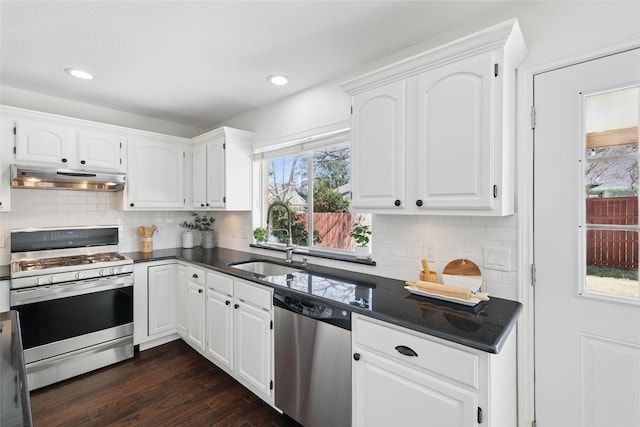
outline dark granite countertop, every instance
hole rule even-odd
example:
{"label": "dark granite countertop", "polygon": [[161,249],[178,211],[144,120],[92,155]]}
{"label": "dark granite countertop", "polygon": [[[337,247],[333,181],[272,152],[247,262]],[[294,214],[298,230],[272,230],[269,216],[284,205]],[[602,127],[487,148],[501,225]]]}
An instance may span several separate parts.
{"label": "dark granite countertop", "polygon": [[0,426],[23,426],[28,427],[32,426],[32,421],[29,394],[24,363],[18,315],[17,311],[0,312],[0,390]]}
{"label": "dark granite countertop", "polygon": [[303,268],[298,261],[292,266],[305,269],[300,273],[295,273],[289,282],[285,276],[265,278],[249,272],[230,267],[229,264],[252,260],[268,260],[282,263],[284,259],[222,248],[206,249],[196,247],[192,249],[179,248],[155,250],[151,253],[132,252],[123,254],[133,259],[135,263],[171,259],[183,260],[206,267],[237,277],[272,287],[279,292],[310,296],[321,300],[325,299],[356,312],[446,340],[491,353],[499,352],[514,326],[522,306],[519,302],[495,297],[471,307],[427,297],[413,295],[404,289],[404,281],[311,264]]}

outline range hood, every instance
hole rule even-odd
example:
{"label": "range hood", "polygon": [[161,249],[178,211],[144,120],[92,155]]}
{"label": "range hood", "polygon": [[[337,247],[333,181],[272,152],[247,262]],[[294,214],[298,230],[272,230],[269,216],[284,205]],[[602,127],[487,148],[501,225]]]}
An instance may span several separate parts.
{"label": "range hood", "polygon": [[11,186],[14,188],[49,189],[88,190],[97,191],[123,191],[127,179],[125,174],[85,171],[87,170],[54,169],[56,168],[37,166],[24,166],[12,164],[11,167]]}

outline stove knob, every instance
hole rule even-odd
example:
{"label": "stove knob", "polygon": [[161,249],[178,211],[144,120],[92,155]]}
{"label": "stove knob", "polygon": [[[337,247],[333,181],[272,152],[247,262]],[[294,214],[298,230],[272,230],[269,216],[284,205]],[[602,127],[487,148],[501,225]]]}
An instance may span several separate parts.
{"label": "stove knob", "polygon": [[37,277],[35,280],[35,285],[38,285],[42,284],[42,281],[40,277]]}
{"label": "stove knob", "polygon": [[110,274],[112,275],[116,274],[115,269],[113,268],[110,269]]}
{"label": "stove knob", "polygon": [[98,275],[100,276],[104,276],[104,270],[100,269],[102,270],[99,270]]}
{"label": "stove knob", "polygon": [[55,275],[54,277],[53,275],[49,277],[49,283],[52,284],[55,282]]}

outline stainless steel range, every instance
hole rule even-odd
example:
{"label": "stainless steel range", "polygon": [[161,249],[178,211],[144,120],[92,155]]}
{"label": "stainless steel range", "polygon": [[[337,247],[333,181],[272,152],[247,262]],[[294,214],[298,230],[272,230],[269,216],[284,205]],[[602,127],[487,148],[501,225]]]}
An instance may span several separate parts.
{"label": "stainless steel range", "polygon": [[118,227],[91,227],[24,229],[11,231],[11,308],[19,312],[28,381],[30,390],[45,386],[122,360],[133,357],[133,261],[118,253]]}

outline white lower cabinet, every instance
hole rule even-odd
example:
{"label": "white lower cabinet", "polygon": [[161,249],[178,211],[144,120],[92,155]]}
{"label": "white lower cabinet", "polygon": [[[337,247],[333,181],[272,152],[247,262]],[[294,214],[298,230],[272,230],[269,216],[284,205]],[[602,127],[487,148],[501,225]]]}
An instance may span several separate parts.
{"label": "white lower cabinet", "polygon": [[269,288],[264,287],[240,280],[235,280],[234,344],[234,368],[239,380],[246,385],[250,384],[252,389],[272,399],[273,395],[273,365],[272,294]]}
{"label": "white lower cabinet", "polygon": [[175,331],[176,323],[175,293],[177,280],[177,263],[165,265],[151,266],[148,269],[148,335],[151,336],[166,332]]}
{"label": "white lower cabinet", "polygon": [[187,287],[186,308],[187,312],[186,319],[186,327],[187,325],[186,337],[190,344],[200,350],[204,352],[205,334],[205,289],[206,273],[204,269],[187,266],[187,275],[188,283]]}
{"label": "white lower cabinet", "polygon": [[514,339],[510,339],[499,354],[492,354],[447,342],[413,331],[363,316],[354,314],[352,332],[353,372],[353,426],[419,426],[432,427],[506,426],[516,425],[516,372]]}
{"label": "white lower cabinet", "polygon": [[233,369],[233,337],[234,325],[233,280],[231,277],[209,271],[207,271],[206,280],[207,284],[206,295],[206,353],[209,358],[213,360],[220,366],[226,367],[229,371]]}

